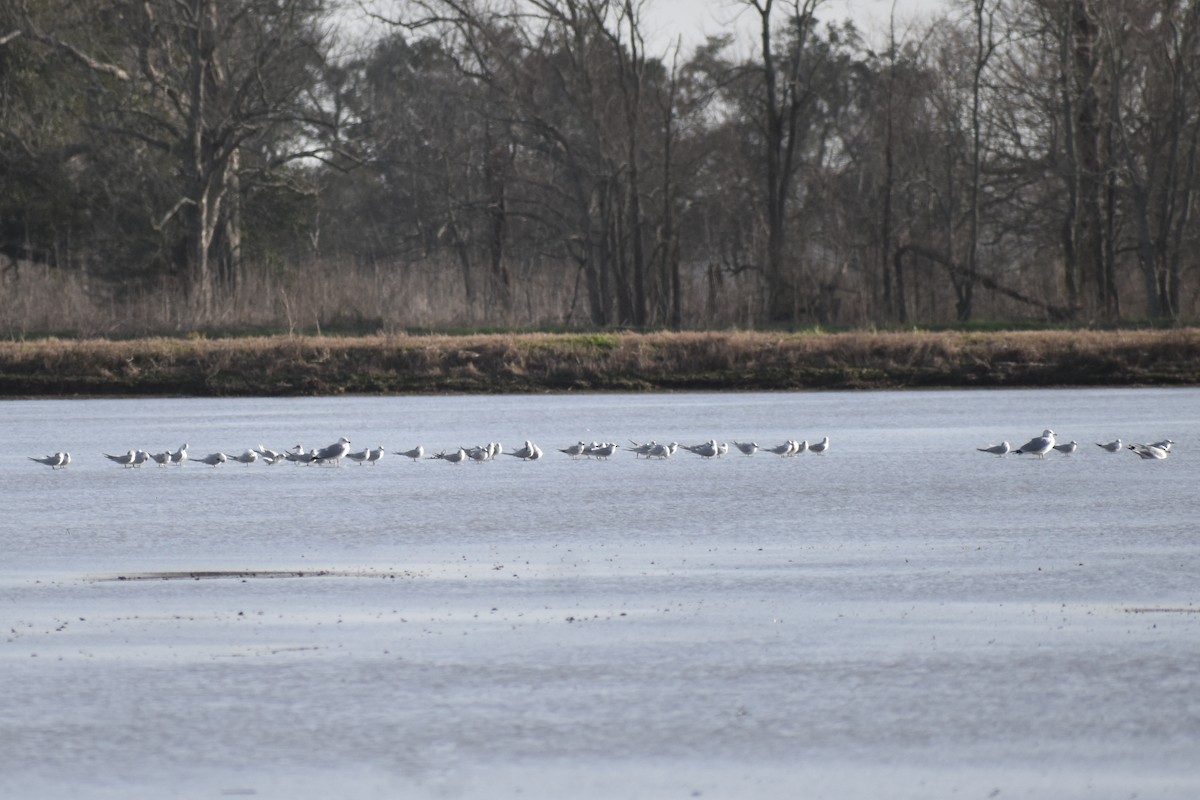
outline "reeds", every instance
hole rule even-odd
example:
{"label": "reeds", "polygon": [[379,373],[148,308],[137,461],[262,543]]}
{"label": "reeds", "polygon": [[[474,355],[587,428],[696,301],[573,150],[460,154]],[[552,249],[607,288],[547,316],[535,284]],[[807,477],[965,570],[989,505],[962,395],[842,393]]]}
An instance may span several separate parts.
{"label": "reeds", "polygon": [[772,390],[940,387],[1200,385],[1200,329],[1164,331],[1064,331],[991,333],[872,332],[779,334],[745,332],[618,334],[522,334],[340,337],[282,336],[230,339],[48,340],[0,343],[0,394],[11,396],[50,395],[303,395],[353,393],[520,392],[591,390]]}

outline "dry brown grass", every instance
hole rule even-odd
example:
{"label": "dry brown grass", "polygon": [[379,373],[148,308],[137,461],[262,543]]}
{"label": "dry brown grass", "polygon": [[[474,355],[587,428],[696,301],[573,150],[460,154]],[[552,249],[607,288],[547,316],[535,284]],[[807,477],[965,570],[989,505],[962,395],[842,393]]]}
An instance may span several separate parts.
{"label": "dry brown grass", "polygon": [[743,332],[619,334],[382,335],[349,338],[280,336],[231,339],[48,340],[0,343],[0,393],[10,395],[113,394],[181,394],[185,395],[476,392],[583,390],[877,388],[949,386],[1200,385],[1200,328],[1164,331],[1076,331],[977,333],[870,332],[785,334]]}

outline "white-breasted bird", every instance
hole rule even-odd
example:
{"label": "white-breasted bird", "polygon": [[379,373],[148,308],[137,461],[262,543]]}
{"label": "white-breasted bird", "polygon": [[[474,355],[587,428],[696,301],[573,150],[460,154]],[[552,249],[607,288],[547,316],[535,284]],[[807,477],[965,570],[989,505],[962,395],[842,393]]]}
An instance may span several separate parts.
{"label": "white-breasted bird", "polygon": [[1003,456],[1010,452],[1011,449],[1008,441],[1004,441],[999,444],[983,448],[976,448],[978,451],[993,454],[997,456]]}
{"label": "white-breasted bird", "polygon": [[177,451],[170,453],[172,465],[181,466],[188,460],[188,456],[187,452],[189,445],[184,442]]}
{"label": "white-breasted bird", "polygon": [[1158,460],[1166,459],[1169,455],[1169,451],[1154,445],[1146,445],[1135,443],[1128,445],[1128,449],[1135,453],[1143,459]]}
{"label": "white-breasted bird", "polygon": [[423,456],[425,452],[423,446],[418,445],[418,446],[409,450],[399,453],[398,455],[412,459],[414,462],[420,460]]}
{"label": "white-breasted bird", "polygon": [[1056,435],[1051,429],[1045,429],[1042,435],[1034,438],[1014,451],[1017,454],[1037,454],[1040,460],[1049,452],[1053,449],[1056,443]]}
{"label": "white-breasted bird", "polygon": [[1170,452],[1172,447],[1175,442],[1169,439],[1165,439],[1153,443],[1150,445],[1168,452]]}
{"label": "white-breasted bird", "polygon": [[150,456],[160,467],[165,466],[169,466],[171,462],[171,453],[170,450],[159,453],[151,453]]}
{"label": "white-breasted bird", "polygon": [[201,459],[198,459],[200,463],[215,467],[226,462],[229,458],[222,452],[217,452],[208,455]]}
{"label": "white-breasted bird", "polygon": [[1107,443],[1095,443],[1100,447],[1111,453],[1115,453],[1121,451],[1123,446],[1121,438],[1117,438],[1115,441]]}
{"label": "white-breasted bird", "polygon": [[1078,442],[1073,440],[1071,442],[1060,444],[1055,444],[1053,449],[1065,455],[1070,455],[1077,451]]}
{"label": "white-breasted bird", "polygon": [[371,453],[369,448],[358,452],[352,453],[347,453],[347,458],[360,464],[365,463]]}
{"label": "white-breasted bird", "polygon": [[69,452],[60,451],[44,457],[29,457],[30,460],[46,465],[54,469],[65,468],[70,462]]}
{"label": "white-breasted bird", "polygon": [[824,436],[821,442],[809,445],[808,448],[811,452],[820,454],[828,451],[830,444],[829,436]]}
{"label": "white-breasted bird", "polygon": [[241,455],[229,456],[230,459],[242,464],[247,465],[254,463],[258,460],[259,455],[255,450],[247,449]]}
{"label": "white-breasted bird", "polygon": [[680,445],[685,449],[693,453],[701,456],[705,458],[711,458],[718,455],[717,444],[715,440],[711,440],[696,446]]}
{"label": "white-breasted bird", "polygon": [[335,466],[340,466],[340,462],[349,452],[349,448],[350,440],[343,436],[335,443],[325,447],[317,451],[313,460],[320,463],[333,462]]}
{"label": "white-breasted bird", "polygon": [[384,447],[382,445],[377,448],[368,451],[367,462],[374,466],[384,457],[385,451]]}
{"label": "white-breasted bird", "polygon": [[135,450],[131,449],[125,454],[117,455],[113,455],[105,453],[103,455],[110,460],[127,468],[132,466],[136,456]]}
{"label": "white-breasted bird", "polygon": [[586,443],[581,441],[566,448],[559,448],[560,452],[566,454],[573,459],[584,454],[587,447]]}
{"label": "white-breasted bird", "polygon": [[746,443],[734,441],[734,446],[746,456],[752,456],[760,447],[754,442],[750,442]]}

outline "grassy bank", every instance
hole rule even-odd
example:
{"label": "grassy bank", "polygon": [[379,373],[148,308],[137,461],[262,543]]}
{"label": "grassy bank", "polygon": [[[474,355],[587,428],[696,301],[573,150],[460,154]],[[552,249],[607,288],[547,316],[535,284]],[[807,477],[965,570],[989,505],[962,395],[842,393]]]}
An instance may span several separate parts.
{"label": "grassy bank", "polygon": [[1160,331],[1035,331],[984,333],[938,332],[874,332],[782,334],[735,332],[628,334],[514,334],[340,338],[322,337],[272,337],[237,339],[52,340],[0,343],[0,396],[177,395],[315,395],[345,393],[390,393],[695,390],[871,389],[876,388],[1200,385],[1200,328]]}

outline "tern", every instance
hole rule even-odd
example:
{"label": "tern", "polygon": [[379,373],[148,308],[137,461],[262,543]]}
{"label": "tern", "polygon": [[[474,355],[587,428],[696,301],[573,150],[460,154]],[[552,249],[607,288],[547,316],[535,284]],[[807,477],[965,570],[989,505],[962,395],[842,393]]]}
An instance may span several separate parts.
{"label": "tern", "polygon": [[353,461],[358,462],[360,465],[366,461],[370,454],[370,448],[354,453],[347,453],[346,457]]}
{"label": "tern", "polygon": [[171,462],[172,453],[169,451],[158,453],[153,453],[149,456],[160,466],[169,466]]}
{"label": "tern", "polygon": [[261,443],[255,450],[258,454],[260,456],[269,463],[276,463],[286,457],[285,453],[278,452],[268,448],[266,448]]}
{"label": "tern", "polygon": [[724,442],[716,444],[717,453],[717,457],[722,457],[728,453],[729,449],[729,443]]}
{"label": "tern", "polygon": [[412,459],[414,462],[420,460],[424,455],[424,447],[419,445],[418,446],[410,450],[399,453],[399,455]]}
{"label": "tern", "polygon": [[692,446],[682,445],[686,450],[706,458],[711,458],[718,455],[717,445],[715,440],[711,440],[700,445]]}
{"label": "tern", "polygon": [[633,446],[632,450],[635,454],[635,457],[648,456],[651,450],[652,450],[657,446],[657,442],[653,440],[647,443],[639,443],[631,439],[630,441]]}
{"label": "tern", "polygon": [[1163,450],[1169,453],[1174,443],[1173,440],[1165,439],[1160,441],[1152,443],[1152,446]]}
{"label": "tern", "polygon": [[598,446],[589,448],[588,455],[600,459],[607,459],[613,455],[620,445],[613,443],[605,443]]}
{"label": "tern", "polygon": [[1055,446],[1056,442],[1055,438],[1056,434],[1050,429],[1045,429],[1040,437],[1035,437],[1021,447],[1013,451],[1017,454],[1037,454],[1040,460]]}
{"label": "tern", "polygon": [[441,459],[453,464],[460,464],[466,457],[466,452],[464,448],[460,447],[456,451],[449,453],[443,451],[429,457],[432,459]]}
{"label": "tern", "polygon": [[587,446],[584,442],[581,441],[566,448],[559,448],[560,452],[566,454],[574,459],[585,453]]}
{"label": "tern", "polygon": [[[824,436],[821,442],[809,445],[807,449],[814,453],[818,453],[818,454],[827,452],[829,448],[829,436]],[[798,449],[798,452],[803,452],[803,449]]]}
{"label": "tern", "polygon": [[1127,449],[1131,450],[1143,459],[1149,459],[1160,460],[1165,459],[1169,456],[1169,451],[1155,445],[1144,445],[1135,443],[1128,445]]}
{"label": "tern", "polygon": [[667,458],[671,457],[673,451],[670,445],[656,444],[647,453],[647,457]]}
{"label": "tern", "polygon": [[993,454],[997,456],[1003,456],[1010,452],[1011,449],[1008,441],[1004,441],[999,444],[983,448],[975,448],[979,451]]}
{"label": "tern", "polygon": [[1111,453],[1115,453],[1122,450],[1122,442],[1120,438],[1118,438],[1114,441],[1109,443],[1095,443],[1100,447]]}
{"label": "tern", "polygon": [[733,444],[742,453],[747,456],[752,456],[759,448],[758,444],[753,442],[745,443],[735,441]]}
{"label": "tern", "polygon": [[384,447],[382,445],[375,449],[371,449],[368,453],[367,462],[374,466],[382,459],[385,453]]}
{"label": "tern", "polygon": [[795,443],[789,440],[782,444],[771,448],[767,448],[766,451],[767,452],[781,456],[785,456],[790,454],[794,451]]}
{"label": "tern", "polygon": [[127,468],[132,465],[136,457],[135,450],[131,449],[126,454],[118,455],[113,455],[104,453],[105,457]]}
{"label": "tern", "polygon": [[199,459],[200,463],[215,467],[226,462],[229,458],[222,452],[217,452],[208,455],[201,459]]}
{"label": "tern", "polygon": [[50,455],[41,458],[35,457],[29,457],[30,460],[49,466],[53,469],[65,468],[70,462],[70,458],[69,453],[60,451]]}
{"label": "tern", "polygon": [[1078,443],[1074,440],[1068,443],[1056,444],[1053,449],[1065,455],[1069,455],[1076,452]]}
{"label": "tern", "polygon": [[311,453],[303,449],[302,445],[298,444],[291,451],[285,454],[285,458],[289,461],[300,464],[309,464],[314,459]]}
{"label": "tern", "polygon": [[178,466],[182,466],[188,459],[187,450],[189,446],[186,442],[180,446],[178,450],[170,454],[171,459],[171,463]]}
{"label": "tern", "polygon": [[522,447],[512,452],[506,453],[508,455],[519,458],[523,460],[535,460],[539,459],[542,453],[541,449],[527,439]]}

